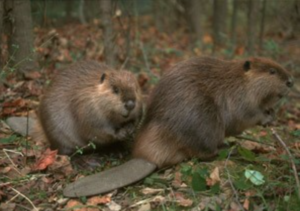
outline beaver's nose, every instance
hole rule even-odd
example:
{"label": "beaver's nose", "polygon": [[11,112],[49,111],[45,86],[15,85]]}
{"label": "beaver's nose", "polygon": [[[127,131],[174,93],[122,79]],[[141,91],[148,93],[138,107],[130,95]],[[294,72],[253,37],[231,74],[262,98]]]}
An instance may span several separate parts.
{"label": "beaver's nose", "polygon": [[125,107],[128,111],[132,111],[130,110],[134,109],[135,105],[135,102],[132,100],[130,100],[125,103]]}

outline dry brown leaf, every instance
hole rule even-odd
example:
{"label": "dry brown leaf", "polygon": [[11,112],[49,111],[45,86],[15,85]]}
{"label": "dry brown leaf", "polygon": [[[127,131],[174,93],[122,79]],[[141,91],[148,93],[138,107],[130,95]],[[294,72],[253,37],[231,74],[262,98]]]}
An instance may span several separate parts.
{"label": "dry brown leaf", "polygon": [[8,166],[6,167],[4,167],[1,172],[4,174],[9,173],[7,172],[11,171],[12,167]]}
{"label": "dry brown leaf", "polygon": [[[84,205],[80,202],[76,200],[71,200],[73,199],[69,200],[65,207],[63,207],[67,210],[69,209],[74,211],[78,211],[80,210],[80,206],[82,206]],[[72,209],[74,206],[75,208],[75,206],[79,208]]]}
{"label": "dry brown leaf", "polygon": [[165,190],[163,189],[157,189],[149,188],[145,188],[140,191],[145,195],[149,195],[163,192]]}
{"label": "dry brown leaf", "polygon": [[262,153],[268,153],[276,150],[275,149],[274,147],[263,144],[257,143],[258,142],[248,141],[244,141],[240,143],[242,147],[248,149],[248,150],[257,152]]}
{"label": "dry brown leaf", "polygon": [[110,202],[111,202],[111,196],[107,195],[103,196],[95,196],[88,199],[87,204],[90,205],[106,204]]}
{"label": "dry brown leaf", "polygon": [[106,204],[110,210],[111,211],[117,211],[121,210],[122,207],[120,205],[113,201],[110,201],[110,202]]}
{"label": "dry brown leaf", "polygon": [[52,165],[49,166],[49,170],[51,171],[62,172],[67,175],[72,173],[73,171],[72,165],[68,156],[62,155],[57,155],[55,161]]}
{"label": "dry brown leaf", "polygon": [[219,169],[220,168],[216,167],[215,168],[211,173],[209,179],[208,177],[206,181],[208,186],[212,186],[221,181],[220,178],[219,173]]}
{"label": "dry brown leaf", "polygon": [[244,209],[249,210],[250,206],[249,196],[250,197],[252,196],[255,195],[255,192],[251,191],[246,191],[245,194],[246,198],[243,204]]}
{"label": "dry brown leaf", "polygon": [[203,36],[203,40],[202,38],[203,43],[208,44],[214,43],[213,42],[213,38],[210,36],[212,35],[206,34]]}
{"label": "dry brown leaf", "polygon": [[155,196],[155,197],[151,199],[151,202],[162,203],[166,202],[166,198],[162,196],[158,195],[159,196]]}
{"label": "dry brown leaf", "polygon": [[185,207],[190,207],[193,203],[194,202],[190,199],[185,198],[184,194],[180,192],[175,192],[171,195],[173,195],[176,200],[176,201],[178,204],[179,205]]}
{"label": "dry brown leaf", "polygon": [[51,151],[49,148],[42,154],[42,155],[34,165],[32,168],[32,170],[43,170],[45,169],[55,161],[55,157],[56,157],[58,151],[56,150]]}
{"label": "dry brown leaf", "polygon": [[172,186],[176,188],[178,188],[182,187],[183,183],[185,187],[186,187],[186,184],[184,184],[181,179],[182,174],[178,171],[176,173],[175,171],[174,180],[172,182]]}
{"label": "dry brown leaf", "polygon": [[151,210],[151,206],[150,203],[144,203],[146,204],[142,204],[139,208],[138,211],[150,211]]}
{"label": "dry brown leaf", "polygon": [[24,73],[24,78],[30,80],[41,78],[41,73],[37,71],[27,71],[25,72]]}
{"label": "dry brown leaf", "polygon": [[248,198],[246,198],[243,204],[244,209],[249,210],[250,202]]}

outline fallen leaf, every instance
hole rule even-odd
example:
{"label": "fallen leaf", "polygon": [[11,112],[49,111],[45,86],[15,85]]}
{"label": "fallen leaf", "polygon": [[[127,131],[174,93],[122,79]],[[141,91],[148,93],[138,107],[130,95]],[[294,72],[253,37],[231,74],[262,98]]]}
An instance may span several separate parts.
{"label": "fallen leaf", "polygon": [[71,163],[69,157],[65,155],[57,155],[55,161],[55,162],[51,163],[53,164],[49,166],[49,170],[51,171],[62,172],[67,175],[72,173],[73,172],[73,168]]}
{"label": "fallen leaf", "polygon": [[157,189],[149,188],[145,188],[140,191],[145,195],[149,195],[163,192],[165,190],[163,189]]}
{"label": "fallen leaf", "polygon": [[111,202],[111,196],[107,195],[103,196],[95,196],[88,199],[87,204],[90,205],[106,204],[110,202]]}
{"label": "fallen leaf", "polygon": [[4,167],[1,172],[4,174],[9,173],[7,172],[11,171],[12,167],[8,166],[6,167]]}
{"label": "fallen leaf", "polygon": [[142,204],[139,208],[138,211],[150,211],[151,210],[151,206],[150,203],[144,203],[146,204]]}
{"label": "fallen leaf", "polygon": [[260,138],[261,137],[263,137],[268,135],[267,131],[263,130],[259,133]]}
{"label": "fallen leaf", "polygon": [[156,196],[150,200],[152,201],[150,202],[155,202],[160,204],[166,202],[166,198],[162,196],[158,195],[160,196]]}
{"label": "fallen leaf", "polygon": [[266,145],[251,141],[244,141],[239,144],[244,148],[249,149],[247,150],[253,151],[259,153],[268,153],[276,150],[275,147]]}
{"label": "fallen leaf", "polygon": [[172,182],[172,186],[176,188],[184,188],[188,186],[186,184],[182,182],[181,175],[182,177],[181,171],[180,173],[179,171],[175,173],[174,180]]}
{"label": "fallen leaf", "polygon": [[253,184],[257,185],[261,185],[265,183],[264,178],[264,177],[260,172],[252,170],[247,170],[249,169],[245,170],[245,177],[250,180]]}
{"label": "fallen leaf", "polygon": [[212,44],[213,42],[213,38],[210,36],[212,35],[206,34],[203,36],[202,42],[203,40],[203,43],[208,44]]}
{"label": "fallen leaf", "polygon": [[113,201],[110,201],[110,202],[106,204],[110,210],[111,211],[117,211],[121,210],[122,207],[120,205]]}
{"label": "fallen leaf", "polygon": [[80,211],[80,209],[83,205],[82,203],[76,200],[71,200],[73,199],[69,200],[65,207],[63,207],[67,210],[78,211]]}
{"label": "fallen leaf", "polygon": [[37,170],[43,170],[45,169],[55,161],[55,157],[56,157],[58,151],[56,150],[51,151],[49,148],[42,154],[42,155],[34,165],[32,168],[32,170],[36,171]]}
{"label": "fallen leaf", "polygon": [[219,169],[220,168],[216,167],[215,168],[210,175],[210,176],[207,180],[207,184],[208,186],[212,186],[221,181],[220,178],[219,173]]}
{"label": "fallen leaf", "polygon": [[175,192],[172,194],[170,195],[173,195],[176,200],[176,203],[181,206],[186,207],[190,207],[193,203],[194,202],[190,199],[185,198],[184,194],[180,192]]}
{"label": "fallen leaf", "polygon": [[248,198],[247,197],[244,201],[243,205],[244,209],[249,210],[250,204],[250,202]]}
{"label": "fallen leaf", "polygon": [[41,76],[40,72],[36,71],[25,71],[24,74],[24,78],[28,80],[31,80],[41,78]]}

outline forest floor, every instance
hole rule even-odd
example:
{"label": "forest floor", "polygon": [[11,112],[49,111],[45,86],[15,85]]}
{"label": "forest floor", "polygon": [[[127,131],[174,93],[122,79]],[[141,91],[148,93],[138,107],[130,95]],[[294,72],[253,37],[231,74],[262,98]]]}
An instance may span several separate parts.
{"label": "forest floor", "polygon": [[[0,210],[10,211],[25,210],[74,210],[79,211],[116,210],[136,210],[140,211],[153,210],[258,210],[299,210],[300,204],[298,179],[300,167],[300,84],[298,79],[300,72],[300,39],[284,41],[278,38],[267,38],[263,55],[274,59],[288,68],[295,77],[296,85],[278,112],[278,118],[272,127],[264,128],[258,127],[245,131],[240,138],[232,137],[225,140],[233,146],[220,152],[218,158],[210,162],[203,162],[193,159],[155,173],[136,184],[102,195],[71,199],[63,197],[62,190],[67,184],[89,174],[120,165],[130,158],[130,152],[108,153],[92,161],[88,156],[87,160],[95,166],[92,170],[71,166],[70,157],[57,155],[55,151],[48,150],[44,143],[35,143],[28,137],[24,137],[12,131],[6,123],[6,118],[13,116],[30,116],[34,114],[43,91],[57,71],[75,60],[87,59],[103,60],[103,49],[100,41],[102,34],[97,28],[98,22],[88,25],[68,25],[55,29],[35,29],[35,45],[40,68],[33,72],[25,75],[26,80],[19,80],[13,70],[5,75],[5,82],[0,89],[0,106],[1,110],[0,139]],[[209,35],[204,36],[205,51],[196,46],[191,47],[189,36],[183,31],[179,31],[171,36],[158,32],[152,27],[131,35],[131,42],[125,39],[126,30],[117,35],[115,42],[118,47],[116,68],[123,66],[139,75],[139,79],[146,95],[148,94],[163,72],[173,64],[192,56],[211,55],[212,39]],[[239,46],[232,50],[220,49],[215,55],[219,57],[244,57],[244,46]],[[280,140],[284,141],[286,148]]]}

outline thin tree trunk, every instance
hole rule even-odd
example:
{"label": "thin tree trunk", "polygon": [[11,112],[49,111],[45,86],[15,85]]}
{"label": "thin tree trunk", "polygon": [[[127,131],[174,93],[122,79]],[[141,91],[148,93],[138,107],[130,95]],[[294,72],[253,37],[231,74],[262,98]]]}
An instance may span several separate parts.
{"label": "thin tree trunk", "polygon": [[232,46],[233,48],[236,44],[236,30],[237,16],[238,6],[239,0],[233,0],[233,10],[231,22],[231,26],[230,37]]}
{"label": "thin tree trunk", "polygon": [[248,25],[247,29],[248,41],[247,48],[248,54],[253,55],[255,49],[256,39],[256,27],[255,27],[257,24],[257,11],[256,13],[257,5],[258,1],[254,0],[248,0]]}
{"label": "thin tree trunk", "polygon": [[213,24],[213,29],[214,45],[214,49],[217,47],[222,46],[225,42],[226,31],[227,25],[227,0],[214,0],[214,5]]}
{"label": "thin tree trunk", "polygon": [[162,9],[161,1],[154,0],[153,2],[152,0],[152,6],[154,17],[155,25],[157,30],[161,32],[162,31],[163,31],[162,13],[161,7]]}
{"label": "thin tree trunk", "polygon": [[69,0],[65,1],[65,10],[66,14],[65,18],[66,22],[67,22],[71,21],[72,17],[72,13],[74,2]]}
{"label": "thin tree trunk", "polygon": [[265,16],[267,5],[267,1],[265,0],[263,0],[262,4],[261,17],[260,27],[259,38],[259,49],[262,50],[263,46],[263,38],[265,26]]}
{"label": "thin tree trunk", "polygon": [[175,30],[176,32],[178,21],[178,15],[176,7],[177,5],[175,4],[177,4],[176,0],[169,0],[164,2],[168,4],[167,5],[163,5],[163,9],[165,12],[165,16],[166,14],[168,18],[167,19],[166,26],[168,34],[169,33],[174,33]]}
{"label": "thin tree trunk", "polygon": [[101,8],[102,20],[104,32],[104,55],[106,63],[113,66],[115,62],[115,57],[113,39],[113,28],[112,23],[113,25],[112,18],[112,2],[109,0],[101,0]]}
{"label": "thin tree trunk", "polygon": [[199,0],[190,0],[189,4],[189,8],[190,18],[192,25],[192,27],[196,35],[196,39],[201,45],[202,37],[202,33],[201,16],[201,3],[203,3]]}
{"label": "thin tree trunk", "polygon": [[3,23],[4,9],[4,0],[0,0],[0,70],[2,71],[3,64],[2,51],[2,46],[1,48],[2,42],[2,35],[4,27],[3,28],[4,22]]}
{"label": "thin tree trunk", "polygon": [[84,12],[85,2],[84,0],[80,0],[79,7],[79,18],[82,24],[86,24],[86,20]]}
{"label": "thin tree trunk", "polygon": [[31,12],[30,0],[10,0],[12,3],[12,11],[11,28],[10,32],[11,38],[9,44],[10,45],[9,52],[13,67],[17,69],[20,73],[24,73],[31,70],[36,69],[35,56],[33,49],[33,32]]}
{"label": "thin tree trunk", "polygon": [[47,0],[43,0],[43,6],[42,13],[43,11],[42,15],[41,24],[42,27],[46,27],[48,25],[47,12]]}

